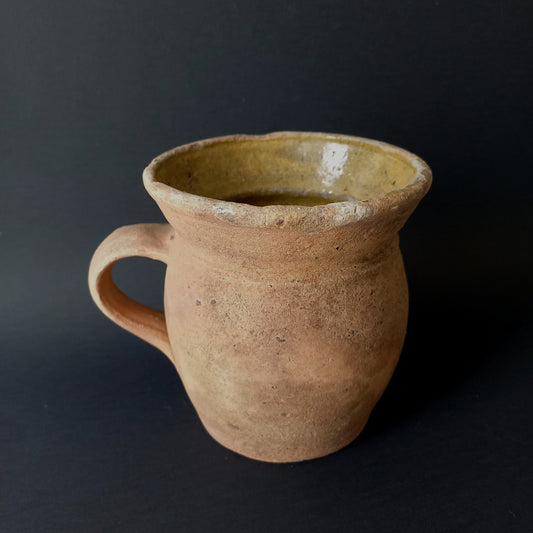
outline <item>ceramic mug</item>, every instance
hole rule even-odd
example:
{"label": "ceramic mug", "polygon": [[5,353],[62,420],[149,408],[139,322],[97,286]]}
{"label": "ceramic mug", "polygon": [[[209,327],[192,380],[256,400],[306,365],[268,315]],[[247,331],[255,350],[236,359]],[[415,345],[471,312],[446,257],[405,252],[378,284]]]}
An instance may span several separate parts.
{"label": "ceramic mug", "polygon": [[[178,147],[157,157],[143,172],[144,185],[165,216],[169,224],[140,224],[119,228],[104,240],[93,255],[89,275],[90,293],[99,307],[111,320],[163,351],[174,365],[205,428],[219,443],[247,457],[272,462],[291,462],[321,457],[345,446],[358,436],[388,383],[399,358],[407,327],[408,291],[397,233],[431,185],[431,170],[419,157],[392,145],[358,137],[318,133],[280,132],[262,136],[238,135],[210,139]],[[131,300],[114,285],[111,274],[114,263],[132,255],[162,260],[167,266],[164,293],[164,314]]]}

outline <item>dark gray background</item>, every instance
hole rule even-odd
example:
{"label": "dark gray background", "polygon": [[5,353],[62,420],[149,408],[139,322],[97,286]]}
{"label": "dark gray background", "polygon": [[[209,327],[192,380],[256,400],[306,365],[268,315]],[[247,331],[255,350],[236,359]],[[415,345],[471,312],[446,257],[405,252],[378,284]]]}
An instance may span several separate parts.
{"label": "dark gray background", "polygon": [[[531,2],[365,1],[144,1],[38,2],[3,2],[0,17],[1,62],[0,109],[0,530],[4,533],[38,532],[295,531],[309,532],[532,531],[531,388],[533,373],[531,335],[532,131],[530,30],[533,22]],[[91,302],[85,280],[91,254],[102,239],[119,225],[162,220],[162,215],[142,187],[141,171],[156,154],[186,142],[230,133],[262,133],[286,129],[345,133],[375,138],[401,146],[423,157],[434,170],[434,186],[400,235],[412,295],[408,337],[397,372],[360,438],[341,452],[320,460],[292,465],[269,465],[245,459],[219,446],[205,433],[171,365],[160,352],[109,322]],[[162,307],[163,265],[134,258],[116,266],[116,282],[131,295],[152,306]]]}

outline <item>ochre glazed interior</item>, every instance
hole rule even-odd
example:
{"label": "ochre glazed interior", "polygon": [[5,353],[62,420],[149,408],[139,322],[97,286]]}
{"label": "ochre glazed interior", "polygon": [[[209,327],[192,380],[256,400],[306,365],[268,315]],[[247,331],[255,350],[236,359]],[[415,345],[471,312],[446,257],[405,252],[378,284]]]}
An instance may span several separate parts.
{"label": "ochre glazed interior", "polygon": [[416,169],[404,155],[363,140],[336,139],[328,136],[293,136],[226,140],[200,145],[177,151],[160,162],[156,170],[155,180],[185,192],[215,199],[233,201],[258,205],[289,204],[312,205],[346,200],[351,198],[364,199],[380,196],[409,184],[416,177]]}

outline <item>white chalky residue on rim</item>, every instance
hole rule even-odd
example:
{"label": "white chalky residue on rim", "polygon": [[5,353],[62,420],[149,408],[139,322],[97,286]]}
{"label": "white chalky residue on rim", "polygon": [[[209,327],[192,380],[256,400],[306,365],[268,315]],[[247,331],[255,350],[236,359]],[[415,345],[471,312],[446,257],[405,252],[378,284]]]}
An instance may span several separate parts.
{"label": "white chalky residue on rim", "polygon": [[213,208],[214,212],[218,214],[235,214],[233,207],[229,205],[228,206],[224,205],[214,205]]}

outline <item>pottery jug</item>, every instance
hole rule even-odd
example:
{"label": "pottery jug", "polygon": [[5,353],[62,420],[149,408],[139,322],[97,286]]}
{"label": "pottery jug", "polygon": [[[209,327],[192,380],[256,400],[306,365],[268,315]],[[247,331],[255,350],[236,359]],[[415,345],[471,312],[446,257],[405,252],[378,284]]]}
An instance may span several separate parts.
{"label": "pottery jug", "polygon": [[[400,355],[407,325],[408,289],[397,233],[431,185],[431,170],[420,158],[398,147],[365,138],[321,133],[280,132],[262,136],[236,135],[200,141],[173,149],[156,158],[143,172],[144,187],[159,206],[169,224],[139,224],[118,228],[99,245],[90,264],[89,283],[92,296],[102,312],[122,327],[162,350],[174,365],[205,428],[219,443],[245,456],[271,462],[292,462],[320,457],[345,447],[361,432],[371,412],[389,382]],[[164,293],[164,313],[148,308],[127,297],[113,283],[111,269],[119,259],[142,255],[167,264]]]}

